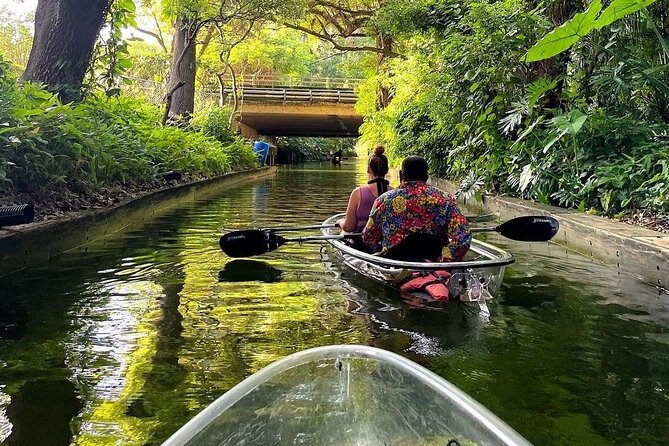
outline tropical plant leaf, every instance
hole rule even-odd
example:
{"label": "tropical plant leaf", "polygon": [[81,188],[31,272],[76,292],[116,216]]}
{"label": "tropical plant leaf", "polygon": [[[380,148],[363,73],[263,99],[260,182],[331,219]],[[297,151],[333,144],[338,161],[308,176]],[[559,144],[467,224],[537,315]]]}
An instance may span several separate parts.
{"label": "tropical plant leaf", "polygon": [[601,0],[594,0],[586,11],[582,13],[577,13],[574,17],[539,40],[526,54],[522,59],[524,62],[531,62],[546,59],[556,55],[564,51],[570,47],[582,37],[591,32],[594,28],[597,16],[601,9]]}
{"label": "tropical plant leaf", "polygon": [[562,132],[566,132],[572,135],[574,135],[578,133],[587,119],[587,115],[585,115],[582,111],[578,109],[574,109],[567,113],[556,117],[552,119],[552,123],[556,129]]}
{"label": "tropical plant leaf", "polygon": [[543,154],[547,153],[549,149],[565,135],[569,131],[566,129],[564,130],[563,130],[559,133],[546,144],[543,148]]}
{"label": "tropical plant leaf", "polygon": [[534,174],[531,163],[524,166],[522,171],[520,175],[519,188],[520,186],[521,191],[526,191],[525,190],[529,185],[532,181],[534,177]]}
{"label": "tropical plant leaf", "polygon": [[512,108],[508,111],[506,116],[499,121],[499,123],[502,127],[502,133],[506,135],[511,133],[518,125],[520,125],[525,115],[529,114],[531,108],[529,108],[527,103],[523,97],[520,101],[514,102],[512,104]]}
{"label": "tropical plant leaf", "polygon": [[543,116],[539,116],[528,128],[524,130],[522,134],[518,137],[510,147],[510,148],[514,148],[516,146],[525,138],[530,134],[531,134],[535,127],[539,124],[543,122],[544,118]]}
{"label": "tropical plant leaf", "polygon": [[528,109],[531,111],[534,107],[539,99],[547,92],[553,89],[557,86],[557,82],[555,79],[551,79],[547,77],[543,77],[531,83],[527,88],[527,94]]}
{"label": "tropical plant leaf", "polygon": [[643,8],[648,6],[658,0],[613,0],[609,6],[604,10],[594,24],[595,29],[600,29],[627,15],[638,11]]}

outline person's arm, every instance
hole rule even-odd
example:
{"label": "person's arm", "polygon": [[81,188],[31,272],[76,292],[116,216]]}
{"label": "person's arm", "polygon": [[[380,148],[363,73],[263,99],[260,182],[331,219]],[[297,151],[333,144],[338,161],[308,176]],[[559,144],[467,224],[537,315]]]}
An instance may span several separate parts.
{"label": "person's arm", "polygon": [[347,207],[345,218],[340,219],[337,223],[338,223],[341,229],[347,232],[354,232],[357,228],[357,218],[356,211],[359,205],[360,195],[359,188],[355,188],[351,193]]}
{"label": "person's arm", "polygon": [[367,245],[371,247],[373,251],[377,251],[381,248],[381,244],[383,239],[382,226],[382,218],[385,208],[385,202],[378,198],[377,197],[370,212],[370,216],[366,225],[362,232],[362,241]]}
{"label": "person's arm", "polygon": [[444,255],[444,261],[457,261],[462,260],[469,249],[472,237],[466,217],[460,213],[452,196],[448,198],[447,204],[444,208],[446,215],[445,233],[443,239],[448,241]]}

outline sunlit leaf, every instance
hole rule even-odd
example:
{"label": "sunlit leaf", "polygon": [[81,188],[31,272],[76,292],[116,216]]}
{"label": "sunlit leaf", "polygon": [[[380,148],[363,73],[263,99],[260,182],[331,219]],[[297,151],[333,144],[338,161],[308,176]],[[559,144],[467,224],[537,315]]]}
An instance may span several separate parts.
{"label": "sunlit leaf", "polygon": [[657,0],[613,0],[609,6],[604,10],[594,24],[595,29],[600,29],[625,16],[638,11],[643,8],[655,2]]}
{"label": "sunlit leaf", "polygon": [[528,164],[524,166],[522,171],[520,175],[520,180],[519,184],[521,191],[525,191],[525,190],[529,185],[534,177],[534,173],[531,164]]}
{"label": "sunlit leaf", "polygon": [[571,19],[545,36],[531,48],[523,58],[524,62],[531,62],[546,59],[556,55],[564,51],[570,47],[582,37],[586,35],[593,30],[597,15],[601,10],[601,0],[595,0],[584,13],[578,13]]}

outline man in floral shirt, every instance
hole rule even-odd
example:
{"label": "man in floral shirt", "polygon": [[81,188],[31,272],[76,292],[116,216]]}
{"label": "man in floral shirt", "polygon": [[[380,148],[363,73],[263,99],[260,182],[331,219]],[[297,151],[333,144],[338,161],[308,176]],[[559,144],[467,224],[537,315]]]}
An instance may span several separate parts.
{"label": "man in floral shirt", "polygon": [[441,239],[447,249],[443,250],[443,261],[461,260],[468,251],[472,236],[466,219],[457,209],[454,197],[436,188],[427,185],[428,173],[427,161],[417,156],[410,156],[403,161],[400,173],[401,186],[378,197],[374,203],[368,222],[362,233],[362,240],[375,251],[386,251],[396,246],[411,234],[432,234]]}

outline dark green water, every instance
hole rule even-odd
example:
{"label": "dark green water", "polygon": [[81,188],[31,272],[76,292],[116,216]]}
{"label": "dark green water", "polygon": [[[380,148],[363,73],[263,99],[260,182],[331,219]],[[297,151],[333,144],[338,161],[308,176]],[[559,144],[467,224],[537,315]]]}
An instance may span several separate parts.
{"label": "dark green water", "polygon": [[244,228],[320,222],[345,207],[351,188],[364,179],[364,166],[317,164],[281,170],[276,178],[223,192],[218,198],[192,203],[89,248],[86,254],[67,254],[47,265],[0,279],[0,440],[11,445],[128,445],[159,444],[190,418],[240,380],[285,355],[314,346],[341,343],[368,344],[398,352],[430,368],[462,388],[537,445],[669,444],[669,297],[632,279],[555,246],[510,243],[499,238],[490,239],[514,251],[518,262],[508,269],[500,296],[490,305],[491,315],[483,318],[475,308],[452,303],[437,312],[402,302],[393,292],[368,282],[329,260],[318,246],[290,244],[265,257],[242,261],[228,259],[218,250],[218,227]]}

